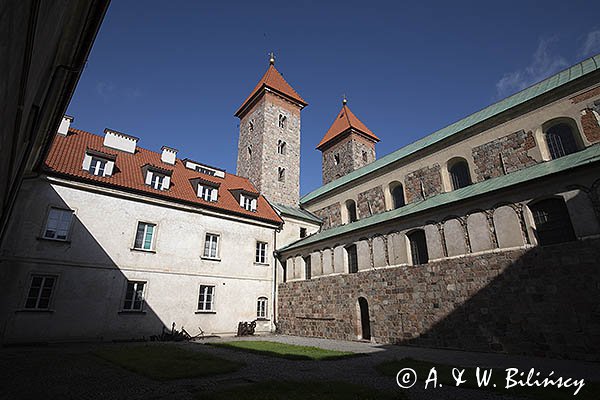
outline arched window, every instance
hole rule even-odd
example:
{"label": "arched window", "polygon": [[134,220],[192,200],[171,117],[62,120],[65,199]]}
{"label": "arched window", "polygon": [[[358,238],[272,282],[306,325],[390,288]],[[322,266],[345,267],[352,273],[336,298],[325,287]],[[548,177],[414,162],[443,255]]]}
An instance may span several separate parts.
{"label": "arched window", "polygon": [[335,154],[334,155],[334,164],[337,165],[340,163],[340,157],[338,153],[337,153]]}
{"label": "arched window", "polygon": [[357,273],[358,271],[358,260],[357,249],[356,245],[353,244],[346,247],[348,266],[348,272],[351,273]]}
{"label": "arched window", "polygon": [[577,240],[576,238],[567,208],[563,199],[557,198],[551,198],[537,202],[529,207],[533,215],[535,226],[535,231],[539,245],[547,245]]}
{"label": "arched window", "polygon": [[405,205],[405,201],[403,187],[399,182],[392,182],[389,186],[392,199],[393,207],[395,209],[399,208]]}
{"label": "arched window", "polygon": [[368,162],[368,155],[366,151],[362,151],[362,156],[363,162],[366,162],[364,163]]}
{"label": "arched window", "polygon": [[287,120],[287,117],[285,115],[281,114],[279,114],[279,120],[278,122],[279,128],[285,129]]}
{"label": "arched window", "polygon": [[469,185],[472,183],[471,181],[468,164],[466,160],[462,158],[456,158],[448,161],[448,170],[452,184],[453,189],[456,190]]}
{"label": "arched window", "polygon": [[310,256],[303,257],[305,268],[305,278],[306,280],[310,280],[312,276],[311,263],[311,256],[309,255]]}
{"label": "arched window", "polygon": [[248,124],[248,129],[251,133],[252,132],[254,131],[254,121],[255,120],[251,119]]}
{"label": "arched window", "polygon": [[282,140],[278,140],[277,149],[277,153],[282,155],[286,154],[286,142]]}
{"label": "arched window", "polygon": [[356,204],[353,200],[349,200],[344,204],[346,204],[346,208],[348,217],[348,221],[349,223],[357,221],[357,217]]}
{"label": "arched window", "polygon": [[252,145],[250,145],[247,147],[248,155],[250,158],[252,155]]}
{"label": "arched window", "polygon": [[546,141],[549,149],[551,158],[554,159],[576,152],[578,148],[572,127],[566,123],[562,122],[553,125],[546,129],[545,132]]}
{"label": "arched window", "polygon": [[426,238],[425,234],[423,230],[416,230],[411,233],[407,235],[410,245],[410,249],[412,260],[412,264],[415,265],[425,264],[429,262]]}
{"label": "arched window", "polygon": [[259,297],[257,303],[257,318],[261,319],[265,319],[268,318],[268,299],[265,297]]}
{"label": "arched window", "polygon": [[278,179],[280,182],[284,182],[285,180],[285,168],[279,167],[278,170]]}

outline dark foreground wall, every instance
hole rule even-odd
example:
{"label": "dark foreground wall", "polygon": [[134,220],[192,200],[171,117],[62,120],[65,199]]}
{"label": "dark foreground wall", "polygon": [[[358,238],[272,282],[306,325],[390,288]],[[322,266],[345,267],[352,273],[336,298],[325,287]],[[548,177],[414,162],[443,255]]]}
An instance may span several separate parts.
{"label": "dark foreground wall", "polygon": [[420,266],[402,266],[286,283],[279,285],[279,328],[284,334],[352,340],[362,337],[362,330],[358,299],[363,296],[368,303],[371,336],[375,342],[470,350],[593,360],[600,361],[600,240],[594,239],[544,247],[504,251],[446,259]]}

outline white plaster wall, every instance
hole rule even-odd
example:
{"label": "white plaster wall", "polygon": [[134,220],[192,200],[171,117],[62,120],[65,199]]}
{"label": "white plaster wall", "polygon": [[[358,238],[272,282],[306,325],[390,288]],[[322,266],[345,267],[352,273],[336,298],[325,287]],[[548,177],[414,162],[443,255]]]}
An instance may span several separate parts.
{"label": "white plaster wall", "polygon": [[334,249],[334,263],[333,267],[335,273],[343,273],[347,272],[347,255],[344,246],[336,246]]}
{"label": "white plaster wall", "polygon": [[[200,326],[208,333],[231,333],[236,331],[238,321],[256,319],[256,301],[260,296],[268,297],[270,309],[273,303],[273,228],[191,212],[155,204],[116,197],[35,180],[25,182],[18,200],[20,207],[16,208],[11,220],[11,232],[4,244],[0,258],[11,265],[19,261],[23,266],[12,273],[21,284],[13,300],[15,309],[22,307],[32,271],[54,271],[60,275],[54,295],[55,311],[49,314],[17,312],[6,333],[7,338],[39,335],[59,340],[63,334],[85,338],[94,333],[94,337],[125,337],[154,332],[155,321],[160,321],[168,326],[173,322],[192,333]],[[69,242],[62,242],[40,239],[49,206],[73,209],[75,213]],[[136,316],[118,314],[124,295],[125,278],[147,281],[147,313]],[[132,250],[138,220],[155,223],[155,253]],[[200,284],[215,284],[215,314],[196,314]],[[204,260],[202,256],[205,236],[207,232],[220,234],[220,261]],[[268,265],[254,264],[256,240],[268,242]],[[269,330],[271,323],[260,323],[260,330]],[[99,332],[97,322],[103,327]]]}
{"label": "white plaster wall", "polygon": [[312,276],[314,277],[323,275],[323,270],[321,262],[321,256],[320,251],[316,251],[316,252],[311,253],[310,258],[311,256],[311,268]]}
{"label": "white plaster wall", "polygon": [[503,206],[496,209],[493,215],[493,219],[497,235],[499,248],[522,246],[523,242],[520,225],[515,211],[510,206]]}
{"label": "white plaster wall", "polygon": [[386,253],[386,244],[382,236],[378,236],[373,239],[373,255],[374,267],[382,267],[387,266]]}
{"label": "white plaster wall", "polygon": [[444,232],[446,243],[447,248],[448,256],[452,256],[459,255],[467,253],[466,252],[464,233],[463,229],[459,221],[455,219],[451,219],[444,223]]}
{"label": "white plaster wall", "polygon": [[358,264],[358,271],[371,269],[371,254],[369,246],[367,240],[361,240],[356,243],[357,248]]}
{"label": "white plaster wall", "polygon": [[584,237],[594,235],[600,230],[600,227],[596,218],[590,198],[585,192],[578,190],[573,190],[564,193],[563,196],[577,237]]}
{"label": "white plaster wall", "polygon": [[326,275],[332,274],[334,272],[333,268],[332,259],[332,250],[328,248],[323,250],[322,254],[323,258],[323,274]]}
{"label": "white plaster wall", "polygon": [[401,233],[393,233],[388,235],[388,248],[390,260],[390,265],[397,265],[407,263],[407,251],[406,236]]}
{"label": "white plaster wall", "polygon": [[[444,257],[443,249],[442,244],[441,237],[437,226],[431,224],[426,226],[422,229],[424,229],[427,243],[428,255],[430,260]],[[409,249],[409,242],[407,239],[405,248]]]}

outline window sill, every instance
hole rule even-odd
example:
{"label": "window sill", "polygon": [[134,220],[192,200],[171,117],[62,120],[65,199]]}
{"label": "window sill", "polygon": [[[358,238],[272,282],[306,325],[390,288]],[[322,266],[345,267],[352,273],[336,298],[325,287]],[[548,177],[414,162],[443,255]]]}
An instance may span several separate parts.
{"label": "window sill", "polygon": [[201,259],[209,261],[220,262],[221,260],[221,258],[216,258],[204,256],[201,256]]}
{"label": "window sill", "polygon": [[142,314],[142,315],[147,313],[146,311],[142,310],[122,310],[117,313],[119,314],[138,314],[138,315]]}
{"label": "window sill", "polygon": [[270,321],[270,319],[268,318],[256,318],[256,321],[262,322],[266,321]]}
{"label": "window sill", "polygon": [[137,248],[131,248],[130,251],[134,251],[138,252],[147,253],[155,254],[156,252],[156,250],[149,250]]}
{"label": "window sill", "polygon": [[212,310],[199,310],[195,311],[195,314],[216,314],[216,311]]}
{"label": "window sill", "polygon": [[38,240],[53,242],[64,243],[71,243],[70,239],[61,239],[49,238],[41,236],[39,236],[35,238]]}
{"label": "window sill", "polygon": [[38,309],[30,308],[32,309],[27,308],[23,308],[21,309],[15,310],[15,313],[53,313],[56,311],[53,309]]}
{"label": "window sill", "polygon": [[270,266],[270,263],[266,263],[254,262],[254,265],[261,266]]}

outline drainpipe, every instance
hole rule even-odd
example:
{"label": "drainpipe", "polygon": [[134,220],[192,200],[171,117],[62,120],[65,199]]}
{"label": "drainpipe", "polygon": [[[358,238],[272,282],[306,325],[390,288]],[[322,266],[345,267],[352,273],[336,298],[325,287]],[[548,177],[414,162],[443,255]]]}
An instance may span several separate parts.
{"label": "drainpipe", "polygon": [[272,277],[273,281],[272,294],[272,313],[271,330],[274,331],[277,315],[277,264],[278,260],[277,255],[277,242],[276,237],[277,239],[277,233],[281,232],[281,227],[273,230],[273,245],[274,249],[273,254],[273,272]]}

